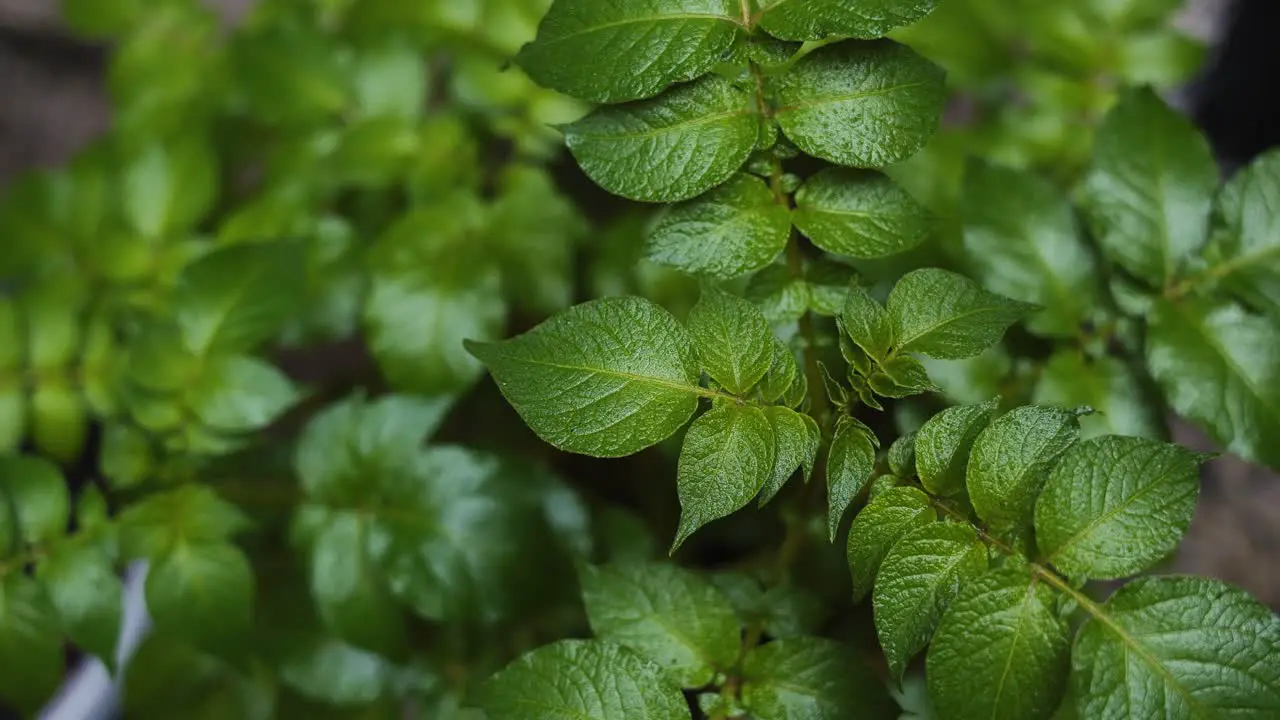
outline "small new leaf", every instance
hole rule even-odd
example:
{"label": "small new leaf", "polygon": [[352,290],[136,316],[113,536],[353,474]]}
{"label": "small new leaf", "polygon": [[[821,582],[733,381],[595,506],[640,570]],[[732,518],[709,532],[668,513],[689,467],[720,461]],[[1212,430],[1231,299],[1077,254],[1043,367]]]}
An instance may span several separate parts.
{"label": "small new leaf", "polygon": [[882,173],[830,167],[809,179],[796,194],[795,225],[818,247],[829,252],[861,259],[874,259],[902,253],[917,247],[927,238],[932,228],[932,219],[929,213],[904,190]]}
{"label": "small new leaf", "polygon": [[700,300],[689,313],[688,329],[704,367],[712,378],[731,393],[743,395],[758,383],[773,365],[776,345],[774,337],[762,312],[754,303],[709,286],[704,288]]}
{"label": "small new leaf", "polygon": [[720,590],[702,577],[667,563],[628,563],[606,567],[584,566],[580,573],[584,601],[592,629],[598,638],[624,646],[657,665],[670,682],[681,687],[700,687],[711,682],[716,673],[729,670],[735,661],[741,645],[741,629],[735,610]]}
{"label": "small new leaf", "polygon": [[1139,438],[1110,436],[1084,442],[1068,450],[1054,468],[1035,506],[1036,541],[1046,560],[1071,578],[1101,580],[1122,578],[1144,571],[1175,549],[1190,524],[1199,488],[1198,456],[1182,447]]}
{"label": "small new leaf", "polygon": [[653,96],[671,84],[695,79],[709,72],[735,40],[741,27],[741,10],[734,0],[643,0],[628,2],[599,2],[595,0],[556,0],[543,19],[535,41],[523,47],[515,61],[539,84],[571,96],[599,103],[616,103]]}
{"label": "small new leaf", "polygon": [[988,292],[968,278],[940,269],[923,269],[909,273],[901,279],[890,294],[887,306],[893,325],[898,352],[915,352],[939,359],[963,359],[977,356],[998,342],[1009,327],[1032,311],[1034,306]]}
{"label": "small new leaf", "polygon": [[941,620],[927,655],[927,675],[930,697],[940,720],[968,720],[972,718],[1011,718],[1046,719],[1052,716],[1065,692],[1070,662],[1070,644],[1066,624],[1057,612],[1054,592],[1035,578],[1025,565],[1013,564],[980,575],[962,589]]}
{"label": "small new leaf", "polygon": [[830,539],[834,543],[841,522],[852,503],[871,481],[875,468],[875,456],[878,442],[874,434],[862,423],[847,417],[839,421],[829,452],[827,463],[828,507],[828,527]]}
{"label": "small new leaf", "polygon": [[869,42],[842,42],[818,49],[797,62],[787,73],[771,80],[778,105],[775,117],[784,134],[803,152],[839,165],[861,168],[881,168],[904,160],[920,150],[936,130],[946,96],[943,70],[908,48],[886,39]]}
{"label": "small new leaf", "polygon": [[758,271],[772,263],[785,248],[790,233],[790,212],[786,206],[777,202],[763,180],[740,172],[723,185],[700,197],[674,207],[659,219],[647,237],[647,255],[650,260],[695,275],[726,279]]}
{"label": "small new leaf", "polygon": [[775,448],[773,429],[762,409],[752,406],[726,403],[713,408],[695,421],[687,432],[677,466],[677,485],[682,510],[679,527],[670,552],[675,551],[690,535],[708,522],[725,517],[746,506],[769,480],[774,470]]}
{"label": "small new leaf", "polygon": [[958,406],[943,410],[925,423],[916,434],[915,448],[916,470],[924,487],[932,494],[944,496],[956,495],[963,491],[970,453],[977,437],[990,424],[999,403],[998,398],[980,405]]}
{"label": "small new leaf", "polygon": [[855,518],[850,528],[847,549],[847,559],[853,582],[853,596],[855,603],[863,600],[872,590],[875,578],[885,557],[896,543],[914,529],[937,522],[937,514],[928,496],[913,487],[890,487],[877,494]]}
{"label": "small new leaf", "polygon": [[602,107],[585,118],[563,128],[568,147],[586,174],[601,187],[622,197],[643,202],[670,203],[694,198],[730,179],[754,150],[758,134],[758,117],[749,94],[717,76],[708,76],[694,83],[678,86],[655,98],[619,106]]}
{"label": "small new leaf", "polygon": [[667,311],[646,300],[638,298],[607,298],[577,306],[549,320],[525,334],[500,343],[467,343],[467,349],[488,366],[505,397],[540,438],[563,450],[598,457],[618,457],[633,454],[665,439],[687,422],[696,409],[698,396],[708,394],[698,386],[699,370],[691,337]]}
{"label": "small new leaf", "polygon": [[893,677],[900,678],[909,660],[927,645],[943,613],[963,587],[988,568],[986,548],[970,525],[956,523],[934,523],[914,530],[893,545],[880,567],[873,594],[874,621],[878,635]]}
{"label": "small new leaf", "polygon": [[492,718],[520,718],[524,720],[562,720],[566,718],[608,718],[641,717],[653,720],[690,720],[690,711],[679,688],[670,684],[662,677],[660,668],[623,647],[599,641],[563,640],[535,650],[519,658],[487,681],[480,691],[480,705]]}
{"label": "small new leaf", "polygon": [[1028,406],[1016,409],[997,419],[976,437],[970,457],[966,477],[969,496],[977,515],[994,528],[1004,531],[1031,525],[1036,500],[1058,458],[1079,440],[1079,427],[1076,413],[1066,409]]}

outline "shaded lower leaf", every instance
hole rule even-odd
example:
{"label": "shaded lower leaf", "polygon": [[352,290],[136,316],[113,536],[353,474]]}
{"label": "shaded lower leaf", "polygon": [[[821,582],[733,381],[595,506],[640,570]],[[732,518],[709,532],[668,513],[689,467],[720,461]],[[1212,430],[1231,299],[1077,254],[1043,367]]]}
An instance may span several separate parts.
{"label": "shaded lower leaf", "polygon": [[1031,720],[1050,718],[1066,690],[1071,650],[1067,626],[1055,610],[1055,592],[1038,581],[1025,566],[1012,564],[975,578],[961,590],[944,615],[933,638],[927,657],[927,673],[930,695],[940,720],[967,720],[971,718]]}
{"label": "shaded lower leaf", "polygon": [[254,582],[251,567],[243,552],[228,543],[209,542],[197,543],[179,542],[149,567],[145,588],[148,611],[158,629],[184,639],[201,649],[219,651],[234,647],[244,639],[252,621]]}
{"label": "shaded lower leaf", "polygon": [[480,706],[495,719],[544,720],[626,718],[644,718],[648,720],[689,720],[691,714],[680,690],[666,681],[657,666],[622,647],[601,641],[563,640],[527,653],[490,678],[480,691]]}
{"label": "shaded lower leaf", "polygon": [[0,699],[24,713],[34,715],[54,693],[63,677],[63,659],[61,629],[55,609],[42,585],[18,572],[10,572],[0,579],[0,668]]}
{"label": "shaded lower leaf", "polygon": [[168,634],[154,632],[144,640],[128,664],[124,684],[124,712],[126,717],[142,720],[167,720],[173,717],[174,708],[182,708],[182,717],[194,720],[225,720],[230,717],[245,720],[269,720],[275,716],[276,688],[270,673],[260,662],[252,661],[241,668],[202,652]]}
{"label": "shaded lower leaf", "polygon": [[886,690],[852,648],[825,638],[793,637],[774,641],[749,651],[743,663],[742,702],[753,718],[760,720],[852,720],[886,717],[892,706]]}
{"label": "shaded lower leaf", "polygon": [[763,410],[771,425],[776,445],[774,466],[769,479],[761,490],[759,502],[761,507],[772,500],[798,469],[802,469],[806,483],[812,471],[820,445],[820,437],[815,423],[807,416],[781,406],[770,406]]}
{"label": "shaded lower leaf", "polygon": [[70,640],[78,647],[102,660],[107,667],[114,667],[117,641],[120,633],[123,611],[123,587],[110,556],[102,546],[86,538],[74,538],[55,546],[37,568],[37,578],[43,583]]}
{"label": "shaded lower leaf", "polygon": [[828,506],[828,527],[830,539],[834,542],[841,523],[851,504],[871,481],[875,467],[875,453],[879,442],[866,426],[849,418],[843,418],[838,424],[828,455],[827,466]]}
{"label": "shaded lower leaf", "polygon": [[874,622],[892,674],[899,679],[910,659],[928,644],[942,615],[963,586],[987,569],[987,550],[970,525],[953,523],[935,523],[916,529],[894,544],[881,565],[873,593]]}
{"label": "shaded lower leaf", "polygon": [[713,408],[694,422],[686,434],[677,469],[677,482],[682,512],[679,526],[672,548],[672,552],[698,529],[710,521],[722,518],[746,506],[757,494],[772,475],[776,450],[771,423],[760,408],[745,405],[725,404]]}

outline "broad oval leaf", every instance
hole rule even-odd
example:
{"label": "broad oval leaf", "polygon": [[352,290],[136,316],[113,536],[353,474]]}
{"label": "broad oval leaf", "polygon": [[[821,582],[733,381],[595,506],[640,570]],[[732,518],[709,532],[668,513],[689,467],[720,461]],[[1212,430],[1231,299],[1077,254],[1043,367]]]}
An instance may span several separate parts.
{"label": "broad oval leaf", "polygon": [[[57,466],[42,457],[22,455],[0,457],[0,493],[11,503],[13,518],[17,524],[17,535],[27,544],[40,545],[62,537],[67,531],[70,514],[70,498],[66,480]],[[11,549],[6,545],[2,550],[6,552]]]}
{"label": "broad oval leaf", "polygon": [[1071,578],[1097,580],[1122,578],[1142,572],[1174,550],[1191,523],[1199,488],[1198,460],[1195,454],[1179,446],[1138,438],[1113,436],[1086,441],[1068,450],[1053,469],[1035,507],[1036,541],[1046,560]]}
{"label": "broad oval leaf", "polygon": [[830,167],[809,179],[795,195],[796,210],[794,216],[795,226],[820,248],[832,253],[862,259],[874,259],[902,253],[917,247],[927,238],[933,227],[932,215],[909,194],[882,173]]}
{"label": "broad oval leaf", "polygon": [[157,628],[189,641],[198,648],[214,651],[233,649],[245,638],[252,622],[254,583],[252,569],[244,553],[228,542],[178,542],[148,568],[145,586],[147,609]]}
{"label": "broad oval leaf", "polygon": [[1097,413],[1080,418],[1082,437],[1089,438],[1105,435],[1124,435],[1162,439],[1168,435],[1161,401],[1155,393],[1155,386],[1123,360],[1110,357],[1090,358],[1076,349],[1064,349],[1051,357],[1041,370],[1032,401],[1038,405],[1052,405],[1069,408],[1087,406],[1095,409]]}
{"label": "broad oval leaf", "polygon": [[930,13],[939,0],[762,0],[758,24],[768,33],[779,39],[796,41],[819,40],[831,37],[844,37],[870,39],[883,37],[892,30],[916,22]]}
{"label": "broad oval leaf", "polygon": [[970,524],[948,523],[933,523],[914,530],[893,545],[881,566],[873,593],[874,620],[877,633],[893,676],[899,679],[910,659],[928,644],[943,613],[963,587],[987,569],[987,550]]}
{"label": "broad oval leaf", "polygon": [[886,555],[899,540],[913,530],[937,522],[937,514],[929,497],[913,487],[891,487],[876,495],[855,518],[850,528],[847,549],[847,559],[853,581],[853,595],[855,602],[859,602],[871,592],[875,578]]}
{"label": "broad oval leaf", "polygon": [[680,689],[663,679],[660,668],[622,647],[600,641],[563,640],[527,653],[490,678],[480,690],[480,706],[493,718],[520,718],[524,720],[545,720],[627,718],[645,718],[649,720],[689,720],[690,713]]}
{"label": "broad oval leaf", "polygon": [[0,699],[15,709],[33,716],[47,703],[63,679],[63,654],[61,626],[55,609],[41,584],[19,572],[10,572],[0,579],[0,667],[6,668],[0,675]]}
{"label": "broad oval leaf", "polygon": [[57,544],[37,567],[37,579],[44,584],[49,598],[57,610],[65,630],[71,641],[84,651],[97,657],[109,668],[115,667],[116,649],[123,616],[123,587],[110,556],[102,543],[90,538],[79,537]]}
{"label": "broad oval leaf", "polygon": [[1039,175],[974,161],[967,169],[961,206],[964,214],[964,245],[969,264],[986,288],[1011,298],[1039,305],[1044,309],[1028,319],[1029,330],[1052,337],[1074,338],[1101,300],[1097,261],[1080,236],[1073,211],[1066,196]]}
{"label": "broad oval leaf", "polygon": [[998,418],[980,434],[974,443],[966,474],[969,497],[978,516],[995,528],[1003,530],[1025,527],[1031,524],[1036,500],[1058,458],[1080,439],[1077,416],[1074,411],[1058,408],[1028,406],[1016,409]]}
{"label": "broad oval leaf", "polygon": [[584,172],[603,189],[626,198],[644,202],[667,203],[691,199],[727,181],[746,161],[756,145],[758,134],[758,114],[751,95],[717,76],[709,76],[691,84],[678,86],[655,98],[623,105],[600,108],[585,118],[563,128],[567,145]]}
{"label": "broad oval leaf", "polygon": [[723,185],[702,196],[672,208],[659,219],[648,235],[646,252],[650,260],[695,275],[726,279],[758,271],[772,263],[786,247],[790,230],[790,214],[786,206],[777,202],[763,180],[740,172]]}
{"label": "broad oval leaf", "polygon": [[1194,718],[1229,717],[1244,720],[1263,720],[1280,716],[1280,619],[1239,589],[1216,580],[1186,577],[1159,577],[1136,580],[1117,591],[1079,631],[1072,656],[1073,691],[1082,718]]}
{"label": "broad oval leaf", "polygon": [[772,474],[776,450],[772,427],[761,408],[727,401],[699,417],[689,428],[679,458],[677,470],[678,491],[682,512],[672,552],[705,523],[727,516],[746,506],[760,491]]}
{"label": "broad oval leaf", "polygon": [[556,0],[542,20],[536,40],[524,47],[515,60],[539,84],[571,96],[599,103],[615,103],[653,96],[671,84],[695,79],[710,71],[734,41],[742,27],[742,11],[735,0]]}
{"label": "broad oval leaf", "polygon": [[1212,250],[1212,266],[1207,275],[1217,278],[1223,287],[1250,305],[1267,312],[1274,318],[1280,319],[1280,215],[1276,209],[1280,204],[1280,148],[1265,153],[1231,179],[1219,195],[1215,208],[1216,230]]}
{"label": "broad oval leaf", "polygon": [[[892,321],[883,305],[870,296],[866,289],[856,282],[850,282],[840,317],[840,326],[842,336],[846,336],[869,357],[879,362],[888,354],[894,343],[894,331]],[[847,357],[846,360],[856,367],[854,360]]]}
{"label": "broad oval leaf", "polygon": [[1171,109],[1149,88],[1128,92],[1108,115],[1097,134],[1092,167],[1083,185],[1085,211],[1103,252],[1127,271],[1157,288],[1167,287],[1185,263],[1204,243],[1211,201],[1220,179],[1208,141],[1184,118]]}
{"label": "broad oval leaf", "polygon": [[927,675],[930,697],[940,720],[967,720],[973,718],[1023,720],[1047,719],[1053,715],[1066,689],[1070,663],[1070,642],[1066,625],[1057,612],[1055,593],[1033,576],[1026,566],[1017,564],[984,573],[965,586],[944,614],[927,655]]}
{"label": "broad oval leaf", "polygon": [[828,527],[830,540],[834,542],[842,521],[852,503],[871,481],[875,470],[875,458],[878,441],[868,427],[851,418],[841,418],[829,449],[827,465],[828,509]]}
{"label": "broad oval leaf", "polygon": [[633,454],[665,439],[687,422],[697,408],[697,397],[710,393],[698,386],[699,370],[690,336],[666,310],[641,297],[603,298],[569,309],[522,335],[500,343],[467,342],[467,349],[489,367],[501,391],[529,426],[545,441],[565,451],[600,457],[618,457]]}
{"label": "broad oval leaf", "polygon": [[923,486],[931,493],[944,496],[957,495],[964,490],[966,473],[972,448],[979,434],[989,426],[999,404],[999,398],[981,404],[957,406],[943,410],[925,423],[916,434],[915,450],[916,470]]}
{"label": "broad oval leaf", "polygon": [[808,481],[815,463],[820,444],[820,433],[815,421],[811,417],[782,406],[769,406],[763,410],[772,427],[775,443],[775,462],[770,478],[760,492],[759,503],[761,507],[771,501],[798,469],[803,469],[804,481]]}
{"label": "broad oval leaf", "polygon": [[741,628],[734,608],[720,591],[708,581],[688,571],[667,563],[626,563],[604,567],[584,566],[580,574],[584,602],[595,637],[624,646],[656,664],[671,682],[681,687],[699,687],[710,683],[717,672],[728,672],[735,662],[741,646]]}
{"label": "broad oval leaf", "polygon": [[885,689],[851,647],[825,638],[800,636],[776,640],[752,649],[743,661],[742,705],[752,717],[761,720],[853,720],[888,717],[893,706]]}
{"label": "broad oval leaf", "polygon": [[887,306],[895,331],[897,351],[915,352],[939,359],[963,359],[977,356],[997,343],[1009,327],[1027,315],[1035,307],[987,291],[968,278],[941,269],[927,268],[908,273],[895,286],[888,299]]}
{"label": "broad oval leaf", "polygon": [[744,394],[758,383],[772,367],[776,348],[775,339],[763,314],[754,303],[712,287],[705,287],[699,301],[689,313],[687,324],[689,333],[708,375],[727,390],[738,395]]}
{"label": "broad oval leaf", "polygon": [[1249,460],[1280,469],[1280,444],[1274,441],[1280,434],[1280,331],[1275,324],[1232,305],[1215,305],[1189,298],[1176,303],[1158,301],[1150,317],[1146,349],[1147,366],[1175,411],[1204,428],[1228,450]]}
{"label": "broad oval leaf", "polygon": [[773,89],[778,104],[775,117],[784,134],[804,152],[839,165],[862,168],[877,168],[895,164],[915,154],[936,131],[946,95],[943,70],[908,48],[888,40],[869,42],[845,42],[820,48],[797,62],[789,72],[775,79]]}

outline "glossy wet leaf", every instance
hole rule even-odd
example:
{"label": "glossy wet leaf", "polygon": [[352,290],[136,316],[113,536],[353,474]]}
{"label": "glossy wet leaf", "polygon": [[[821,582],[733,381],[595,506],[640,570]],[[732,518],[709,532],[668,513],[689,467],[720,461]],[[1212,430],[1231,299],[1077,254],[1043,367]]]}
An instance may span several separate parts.
{"label": "glossy wet leaf", "polygon": [[873,259],[905,252],[917,247],[927,238],[933,227],[932,215],[904,190],[881,173],[837,168],[822,171],[807,181],[795,195],[796,209],[794,220],[796,225],[815,245],[828,252],[861,259]]}
{"label": "glossy wet leaf", "polygon": [[699,301],[690,312],[687,323],[688,329],[704,368],[711,377],[731,393],[741,395],[756,385],[772,367],[776,347],[774,337],[762,312],[752,302],[712,287],[706,287]]}
{"label": "glossy wet leaf", "polygon": [[865,508],[856,516],[850,528],[847,549],[847,559],[853,582],[853,597],[856,602],[863,600],[872,590],[875,578],[885,557],[898,541],[915,529],[937,521],[937,513],[930,499],[922,492],[912,487],[894,487],[886,490],[872,498]]}
{"label": "glossy wet leaf", "polygon": [[786,40],[818,40],[830,37],[846,37],[872,39],[886,35],[893,29],[911,24],[926,16],[937,4],[937,0],[760,0],[760,27],[775,37]]}
{"label": "glossy wet leaf", "polygon": [[998,342],[1009,327],[1030,313],[1034,307],[985,290],[972,280],[948,271],[930,268],[909,272],[895,286],[888,299],[887,307],[894,327],[896,347],[901,351],[915,352],[939,359],[962,359],[977,356]]}
{"label": "glossy wet leaf", "polygon": [[749,651],[743,663],[742,703],[752,716],[764,720],[788,720],[792,718],[806,718],[812,720],[853,720],[886,716],[892,706],[887,693],[858,655],[848,646],[825,638],[809,637],[792,637],[773,641]]}
{"label": "glossy wet leaf", "polygon": [[875,471],[875,455],[878,443],[874,435],[861,423],[854,421],[839,423],[830,447],[827,462],[828,513],[827,521],[830,540],[834,542],[841,523],[849,508],[871,481]]}
{"label": "glossy wet leaf", "polygon": [[1060,457],[1079,440],[1079,430],[1076,413],[1068,409],[1028,406],[1016,409],[994,420],[975,440],[966,473],[966,481],[969,497],[979,517],[995,528],[1002,530],[1030,526],[1032,519],[1035,501]]}
{"label": "glossy wet leaf", "polygon": [[672,550],[676,549],[694,532],[707,523],[726,516],[746,506],[768,481],[774,470],[775,448],[772,426],[762,410],[754,406],[726,403],[710,410],[691,425],[685,437],[677,468],[677,484],[682,513]]}

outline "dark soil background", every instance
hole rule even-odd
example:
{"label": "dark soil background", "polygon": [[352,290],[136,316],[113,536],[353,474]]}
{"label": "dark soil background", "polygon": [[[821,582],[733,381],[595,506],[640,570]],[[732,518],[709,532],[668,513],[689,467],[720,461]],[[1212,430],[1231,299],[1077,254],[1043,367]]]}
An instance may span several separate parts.
{"label": "dark soil background", "polygon": [[[25,168],[60,165],[87,141],[104,131],[109,121],[109,108],[102,80],[108,50],[76,42],[61,30],[57,16],[57,0],[0,0],[0,163],[0,189]],[[1267,148],[1280,145],[1280,94],[1276,90],[1280,66],[1280,2],[1272,0],[1191,0],[1179,23],[1216,47],[1203,76],[1178,95],[1179,104],[1209,133],[1225,172],[1229,174]],[[1187,541],[1174,564],[1176,570],[1218,577],[1240,585],[1280,611],[1280,477],[1227,456],[1206,465],[1202,501]],[[1196,431],[1179,422],[1176,432],[1179,441],[1202,450],[1214,450],[1213,444]],[[253,0],[211,0],[232,23]]]}

